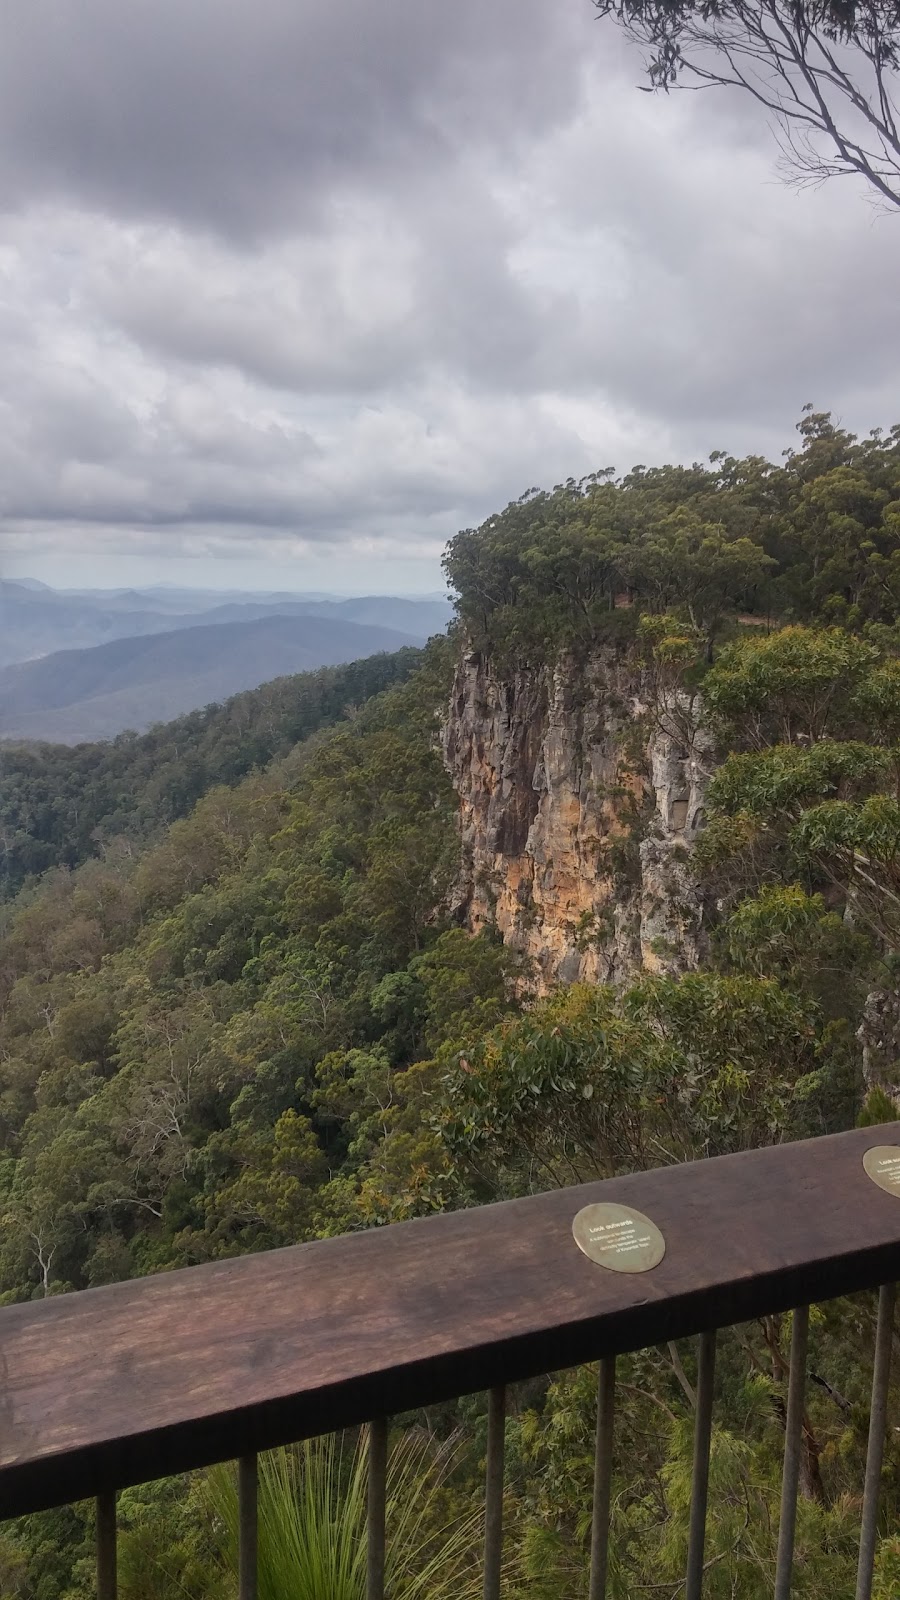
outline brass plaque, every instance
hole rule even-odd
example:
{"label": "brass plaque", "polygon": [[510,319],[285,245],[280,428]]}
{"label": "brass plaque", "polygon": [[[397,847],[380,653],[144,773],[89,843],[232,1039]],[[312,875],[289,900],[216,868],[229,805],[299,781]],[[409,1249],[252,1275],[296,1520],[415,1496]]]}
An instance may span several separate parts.
{"label": "brass plaque", "polygon": [[900,1196],[900,1146],[876,1146],[866,1151],[863,1158],[863,1165],[867,1174],[873,1182],[886,1191]]}
{"label": "brass plaque", "polygon": [[666,1247],[664,1238],[658,1227],[642,1213],[634,1208],[614,1203],[599,1203],[586,1206],[575,1217],[572,1230],[576,1244],[590,1260],[611,1270],[628,1273],[645,1272],[657,1266],[664,1257]]}

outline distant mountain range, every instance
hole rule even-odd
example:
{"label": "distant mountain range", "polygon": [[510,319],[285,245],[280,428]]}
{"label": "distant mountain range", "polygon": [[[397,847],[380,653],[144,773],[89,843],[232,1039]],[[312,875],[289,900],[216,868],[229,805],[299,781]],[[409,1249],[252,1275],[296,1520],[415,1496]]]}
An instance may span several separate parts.
{"label": "distant mountain range", "polygon": [[143,590],[55,590],[34,579],[0,582],[0,737],[70,743],[110,738],[129,728],[137,731],[278,677],[419,644],[446,627],[452,613],[448,602],[434,597],[361,596],[356,598],[284,593],[221,592],[160,587]]}
{"label": "distant mountain range", "polygon": [[203,625],[112,641],[89,649],[62,651],[0,669],[0,738],[42,740],[67,744],[109,738],[126,729],[140,730],[281,676],[358,659],[421,643],[424,636],[340,618],[302,613],[298,616],[271,614],[248,621],[204,621]]}
{"label": "distant mountain range", "polygon": [[391,629],[420,642],[445,628],[452,611],[448,601],[385,596],[366,596],[350,599],[281,593],[258,594],[239,592],[226,595],[212,591],[165,589],[98,591],[56,591],[34,579],[0,582],[0,667],[30,660],[63,650],[90,648],[114,640],[229,622],[252,621],[269,615],[312,616]]}

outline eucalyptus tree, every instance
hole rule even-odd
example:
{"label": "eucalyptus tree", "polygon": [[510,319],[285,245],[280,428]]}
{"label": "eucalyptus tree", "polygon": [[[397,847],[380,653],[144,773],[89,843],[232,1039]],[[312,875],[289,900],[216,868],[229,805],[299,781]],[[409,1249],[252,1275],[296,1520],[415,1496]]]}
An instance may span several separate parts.
{"label": "eucalyptus tree", "polygon": [[736,88],[751,96],[770,116],[785,166],[797,182],[816,183],[829,176],[861,176],[884,204],[900,207],[900,119],[897,102],[900,85],[900,3],[896,0],[592,0],[600,17],[612,18],[645,49],[650,87],[667,91],[678,83],[697,88],[716,86]]}

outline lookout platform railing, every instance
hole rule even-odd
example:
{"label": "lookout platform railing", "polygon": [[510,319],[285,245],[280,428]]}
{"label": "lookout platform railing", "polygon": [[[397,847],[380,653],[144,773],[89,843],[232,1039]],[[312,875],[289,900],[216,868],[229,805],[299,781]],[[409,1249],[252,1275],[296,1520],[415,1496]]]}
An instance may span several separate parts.
{"label": "lookout platform railing", "polygon": [[699,1339],[686,1600],[701,1598],[717,1331],[761,1316],[793,1311],[775,1597],[786,1600],[791,1591],[810,1305],[860,1290],[880,1290],[856,1600],[871,1596],[897,1279],[900,1275],[900,1128],[894,1124],[652,1171],[6,1308],[0,1312],[0,1520],[97,1496],[97,1597],[113,1600],[116,1592],[116,1494],[119,1489],[226,1460],[239,1460],[239,1600],[255,1600],[257,1581],[257,1455],[263,1450],[347,1428],[368,1424],[367,1600],[384,1600],[386,1476],[389,1417],[479,1391],[489,1391],[485,1503],[484,1597],[500,1596],[506,1389],[511,1384],[584,1363],[600,1361],[589,1597],[602,1600],[606,1590],[617,1355],[692,1336]]}

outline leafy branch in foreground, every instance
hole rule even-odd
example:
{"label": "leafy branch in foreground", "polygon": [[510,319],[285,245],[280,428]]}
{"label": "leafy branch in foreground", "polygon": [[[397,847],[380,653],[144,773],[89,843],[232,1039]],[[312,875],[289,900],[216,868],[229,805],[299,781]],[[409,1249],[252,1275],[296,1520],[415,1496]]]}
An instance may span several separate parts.
{"label": "leafy branch in foreground", "polygon": [[[259,1600],[363,1600],[366,1592],[366,1453],[362,1438],[353,1446],[332,1435],[260,1456],[259,1517]],[[426,1435],[406,1434],[395,1443],[388,1456],[386,1515],[386,1590],[394,1600],[475,1600],[481,1591],[479,1555],[481,1516],[479,1511],[454,1512],[448,1485],[457,1454],[452,1442],[438,1449]],[[227,1569],[237,1574],[238,1502],[234,1468],[224,1464],[211,1472],[208,1487],[210,1504],[224,1531],[223,1554]]]}

